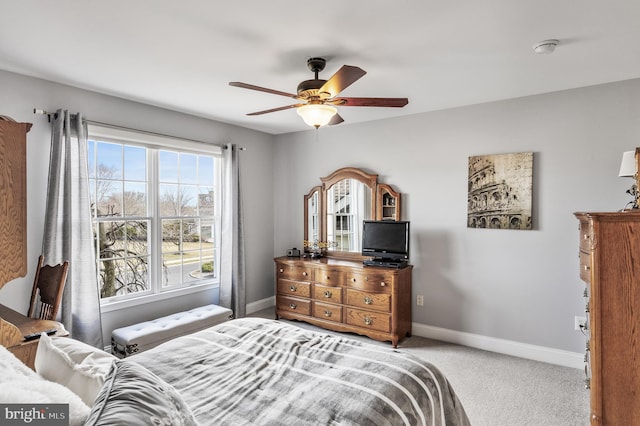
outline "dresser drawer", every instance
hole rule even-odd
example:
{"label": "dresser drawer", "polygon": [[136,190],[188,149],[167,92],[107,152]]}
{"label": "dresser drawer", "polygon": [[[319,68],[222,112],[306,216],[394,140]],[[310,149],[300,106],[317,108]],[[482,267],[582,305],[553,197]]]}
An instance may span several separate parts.
{"label": "dresser drawer", "polygon": [[359,307],[384,312],[391,312],[391,295],[386,293],[372,293],[360,291],[359,290],[347,289],[347,299],[346,304],[350,306]]}
{"label": "dresser drawer", "polygon": [[321,284],[325,284],[331,286],[336,286],[341,284],[343,279],[343,274],[341,271],[332,269],[318,269],[315,274],[315,281]]}
{"label": "dresser drawer", "polygon": [[292,297],[282,296],[277,296],[277,310],[281,311],[285,311],[294,312],[303,315],[310,315],[311,309],[311,301],[308,299],[301,299]]}
{"label": "dresser drawer", "polygon": [[587,283],[591,283],[591,255],[587,253],[581,251],[579,255],[580,259],[580,278]]}
{"label": "dresser drawer", "polygon": [[315,302],[313,304],[313,316],[317,318],[338,322],[342,322],[342,307],[338,305],[333,305],[325,303]]}
{"label": "dresser drawer", "polygon": [[347,324],[360,327],[368,328],[383,332],[390,332],[391,328],[391,315],[382,313],[361,310],[350,308],[346,308],[346,320]]}
{"label": "dresser drawer", "polygon": [[277,278],[284,278],[297,281],[309,281],[313,280],[313,268],[309,267],[297,266],[280,263],[276,265]]}
{"label": "dresser drawer", "polygon": [[278,293],[301,297],[310,297],[310,292],[311,284],[307,282],[302,282],[285,279],[278,279],[277,285],[277,289]]}
{"label": "dresser drawer", "polygon": [[391,292],[393,280],[393,275],[382,272],[369,272],[365,273],[348,273],[346,283],[348,287],[365,291],[386,292]]}
{"label": "dresser drawer", "polygon": [[318,284],[314,284],[313,289],[313,298],[317,300],[332,303],[342,303],[342,287],[337,287],[327,286]]}

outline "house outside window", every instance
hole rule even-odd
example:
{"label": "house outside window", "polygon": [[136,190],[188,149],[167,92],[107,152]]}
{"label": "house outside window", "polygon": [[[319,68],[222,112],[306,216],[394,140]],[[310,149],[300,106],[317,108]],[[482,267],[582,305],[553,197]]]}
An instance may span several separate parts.
{"label": "house outside window", "polygon": [[103,307],[125,303],[127,306],[199,290],[219,285],[220,207],[221,156],[219,147],[117,129],[89,126],[88,157],[90,195],[92,211],[98,287]]}

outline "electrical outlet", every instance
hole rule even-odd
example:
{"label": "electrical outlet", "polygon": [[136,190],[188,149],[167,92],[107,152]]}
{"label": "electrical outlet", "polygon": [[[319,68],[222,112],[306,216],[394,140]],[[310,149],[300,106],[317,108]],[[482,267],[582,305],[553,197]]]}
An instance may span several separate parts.
{"label": "electrical outlet", "polygon": [[574,319],[574,329],[577,331],[584,330],[586,326],[586,321],[587,323],[586,317],[579,316],[575,316]]}
{"label": "electrical outlet", "polygon": [[423,297],[423,295],[417,295],[417,297],[416,302],[417,306],[423,306],[424,302]]}

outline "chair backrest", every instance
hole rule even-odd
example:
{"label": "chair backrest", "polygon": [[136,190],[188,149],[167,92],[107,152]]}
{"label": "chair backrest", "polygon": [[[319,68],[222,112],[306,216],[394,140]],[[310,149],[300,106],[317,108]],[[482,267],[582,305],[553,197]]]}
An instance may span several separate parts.
{"label": "chair backrest", "polygon": [[55,320],[61,303],[64,288],[66,281],[69,264],[67,260],[63,263],[52,266],[48,265],[43,265],[45,259],[41,254],[38,261],[28,314],[29,317],[48,320]]}

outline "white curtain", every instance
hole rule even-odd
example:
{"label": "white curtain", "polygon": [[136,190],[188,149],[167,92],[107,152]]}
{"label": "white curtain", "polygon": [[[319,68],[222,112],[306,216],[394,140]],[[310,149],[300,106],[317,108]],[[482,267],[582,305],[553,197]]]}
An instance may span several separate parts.
{"label": "white curtain", "polygon": [[71,114],[67,111],[58,110],[53,121],[48,185],[42,253],[47,264],[56,264],[68,260],[69,264],[68,276],[63,296],[61,310],[61,321],[72,337],[96,347],[103,348],[100,305],[96,275],[87,166],[87,127],[80,114]]}
{"label": "white curtain", "polygon": [[223,151],[223,187],[221,253],[220,305],[232,309],[235,318],[243,318],[246,314],[245,260],[242,200],[240,186],[239,157],[241,148],[233,144],[228,144]]}

